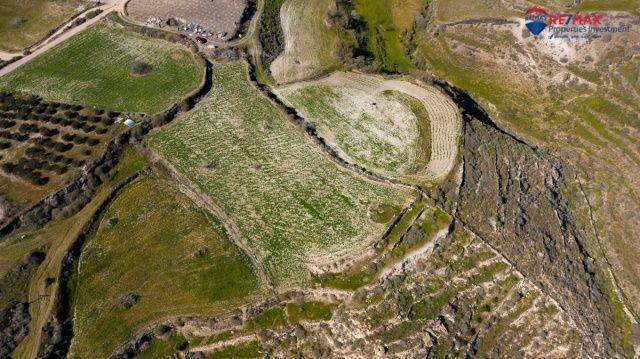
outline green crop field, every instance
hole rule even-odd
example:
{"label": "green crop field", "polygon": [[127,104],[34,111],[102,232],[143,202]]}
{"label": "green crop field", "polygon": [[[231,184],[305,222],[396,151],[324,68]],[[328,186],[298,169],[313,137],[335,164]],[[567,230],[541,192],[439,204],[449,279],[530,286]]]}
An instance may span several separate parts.
{"label": "green crop field", "polygon": [[[57,1],[35,0],[0,0],[0,51],[17,52],[36,43],[47,36],[48,32],[62,24],[74,14],[78,1]],[[11,20],[17,18],[21,20],[15,20],[14,24]]]}
{"label": "green crop field", "polygon": [[[99,106],[116,110],[153,114],[168,108],[171,104],[198,87],[202,80],[205,68],[197,58],[183,47],[166,41],[148,38],[120,29],[111,28],[105,25],[97,25],[62,44],[0,80],[0,89],[38,95],[49,100]],[[144,76],[132,75],[131,70],[132,63],[137,60],[146,62],[152,66],[151,72]]]}
{"label": "green crop field", "polygon": [[[96,233],[88,239],[78,265],[78,273],[73,282],[74,288],[73,304],[75,313],[74,330],[76,334],[71,349],[71,355],[77,357],[107,357],[142,327],[167,316],[198,314],[203,315],[220,314],[261,296],[260,285],[248,258],[229,241],[218,223],[177,190],[172,183],[146,175],[127,187],[106,210]],[[138,299],[129,309],[122,305],[121,295],[134,292]],[[109,226],[105,220],[112,220]]]}
{"label": "green crop field", "polygon": [[285,287],[309,284],[310,278],[307,265],[328,263],[340,256],[360,250],[380,238],[388,224],[377,223],[367,215],[371,208],[381,204],[401,207],[408,204],[415,195],[412,191],[385,186],[362,179],[332,163],[310,139],[306,139],[304,132],[281,113],[249,83],[245,65],[238,62],[230,64],[216,64],[214,74],[214,88],[207,98],[188,114],[148,137],[147,143],[169,161],[203,192],[208,195],[237,225],[248,243],[264,257],[267,268],[278,286]]}

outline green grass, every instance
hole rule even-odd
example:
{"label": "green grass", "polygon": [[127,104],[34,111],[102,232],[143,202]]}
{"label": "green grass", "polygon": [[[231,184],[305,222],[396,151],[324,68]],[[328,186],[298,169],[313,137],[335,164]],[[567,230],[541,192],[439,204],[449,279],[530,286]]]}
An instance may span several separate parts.
{"label": "green grass", "polygon": [[383,69],[388,72],[409,72],[415,68],[406,55],[402,37],[405,31],[409,30],[413,24],[414,17],[419,14],[426,5],[427,0],[357,0],[355,4],[355,9],[365,22],[367,26],[367,48],[381,64]]}
{"label": "green grass", "polygon": [[335,50],[343,40],[338,29],[328,26],[328,14],[335,10],[335,2],[331,0],[317,0],[313,1],[299,0],[285,0],[280,10],[281,25],[283,30],[285,42],[289,44],[270,66],[270,72],[277,83],[287,83],[319,75],[341,67],[341,59],[336,56]]}
{"label": "green grass", "polygon": [[477,0],[443,0],[438,3],[437,10],[434,15],[438,21],[446,23],[450,22],[461,21],[468,19],[489,18],[519,16],[522,14],[507,9],[501,1],[497,0],[487,0],[483,1]]}
{"label": "green grass", "polygon": [[214,359],[238,359],[261,358],[264,356],[262,348],[257,341],[252,341],[252,342],[225,347],[224,349],[218,350],[212,353],[208,354],[207,358]]}
{"label": "green grass", "polygon": [[[223,210],[236,224],[251,247],[263,254],[267,268],[278,286],[308,285],[311,278],[305,264],[323,258],[329,260],[337,255],[359,250],[379,239],[386,229],[386,225],[377,223],[366,215],[372,205],[383,203],[402,207],[409,203],[414,194],[410,191],[366,181],[342,169],[326,158],[316,144],[307,139],[301,129],[284,116],[248,82],[245,63],[216,64],[213,91],[195,109],[147,138],[147,144],[170,162]],[[202,168],[205,162],[213,164],[213,169]]]}
{"label": "green grass", "polygon": [[605,2],[597,0],[587,0],[582,2],[577,6],[571,10],[578,11],[626,11],[631,13],[636,16],[640,16],[640,6],[637,0],[610,0]]}
{"label": "green grass", "polygon": [[[0,80],[0,89],[38,95],[53,101],[94,105],[116,110],[153,114],[164,110],[185,95],[198,87],[203,79],[204,67],[195,56],[181,46],[161,40],[148,38],[120,29],[111,28],[105,25],[96,25],[53,49]],[[150,64],[153,70],[145,76],[135,76],[131,74],[131,65],[134,60],[141,60]]]}
{"label": "green grass", "polygon": [[436,208],[431,215],[427,215],[418,219],[418,224],[425,232],[424,238],[413,243],[408,243],[403,236],[405,234],[416,217],[422,210],[425,204],[423,199],[409,209],[392,230],[387,238],[387,247],[378,250],[378,257],[388,251],[388,256],[381,261],[377,270],[371,270],[367,268],[363,268],[364,264],[356,267],[348,271],[326,277],[316,277],[316,282],[324,286],[347,290],[356,290],[375,281],[383,270],[390,267],[399,262],[408,255],[431,242],[434,238],[437,232],[448,227],[451,221],[450,216]]}
{"label": "green grass", "polygon": [[138,358],[145,359],[158,359],[165,358],[167,359],[174,358],[175,353],[179,350],[184,348],[187,343],[184,337],[180,335],[172,335],[169,339],[165,340],[156,338],[157,339],[152,340],[150,344],[146,349],[139,353]]}
{"label": "green grass", "polygon": [[[18,52],[36,43],[46,37],[50,31],[62,24],[74,14],[78,1],[56,1],[34,0],[0,0],[0,51],[14,52]],[[22,19],[22,24],[17,27],[11,27],[10,22],[13,17],[18,17]]]}
{"label": "green grass", "polygon": [[[152,177],[144,176],[124,190],[105,212],[102,219],[118,218],[114,228],[106,229],[103,222],[97,231],[87,242],[80,259],[73,299],[75,316],[74,327],[75,335],[71,350],[73,357],[85,357],[92,355],[106,357],[135,333],[141,327],[168,316],[193,314],[206,315],[220,314],[259,297],[260,285],[248,258],[229,241],[218,223],[177,190],[172,183]],[[141,297],[131,309],[121,309],[118,299],[122,293],[135,292]]]}

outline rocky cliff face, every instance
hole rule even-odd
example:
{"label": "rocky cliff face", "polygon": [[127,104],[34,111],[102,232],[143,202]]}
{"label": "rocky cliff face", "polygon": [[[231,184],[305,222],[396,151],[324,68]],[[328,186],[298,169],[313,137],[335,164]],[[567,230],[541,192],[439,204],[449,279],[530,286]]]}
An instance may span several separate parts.
{"label": "rocky cliff face", "polygon": [[632,348],[623,348],[625,340],[620,315],[616,319],[616,296],[605,265],[599,258],[598,237],[589,219],[589,205],[582,192],[576,173],[561,160],[532,148],[485,123],[472,119],[466,124],[463,136],[463,173],[457,193],[448,193],[449,201],[457,202],[456,217],[475,233],[499,252],[540,289],[558,302],[583,334],[583,354],[590,355],[632,354]]}

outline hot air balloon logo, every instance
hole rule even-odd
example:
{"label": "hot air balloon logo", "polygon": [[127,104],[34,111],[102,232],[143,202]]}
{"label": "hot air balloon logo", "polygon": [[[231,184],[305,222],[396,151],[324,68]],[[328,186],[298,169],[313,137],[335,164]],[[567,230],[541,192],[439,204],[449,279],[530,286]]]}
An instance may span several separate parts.
{"label": "hot air balloon logo", "polygon": [[528,29],[534,36],[538,36],[548,25],[547,21],[549,15],[545,9],[538,6],[535,6],[527,10],[525,18],[526,21],[525,24]]}

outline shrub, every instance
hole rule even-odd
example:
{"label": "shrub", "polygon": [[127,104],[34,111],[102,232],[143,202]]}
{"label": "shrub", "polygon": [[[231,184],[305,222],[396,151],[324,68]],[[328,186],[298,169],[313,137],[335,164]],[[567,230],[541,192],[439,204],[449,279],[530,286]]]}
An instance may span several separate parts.
{"label": "shrub", "polygon": [[152,68],[151,65],[145,62],[138,60],[137,60],[132,63],[131,68],[131,73],[135,75],[142,76],[143,76],[151,72]]}
{"label": "shrub", "polygon": [[54,147],[54,148],[56,151],[61,153],[66,152],[73,148],[75,146],[71,143],[69,143],[57,142]]}
{"label": "shrub", "polygon": [[0,127],[5,128],[9,128],[13,127],[16,123],[15,121],[11,120],[6,120],[2,119],[1,121],[0,119]]}
{"label": "shrub", "polygon": [[84,136],[76,136],[73,141],[74,143],[79,144],[85,144],[88,139],[88,137]]}
{"label": "shrub", "polygon": [[0,141],[0,150],[3,150],[11,148],[12,144],[10,142]]}
{"label": "shrub", "polygon": [[115,122],[116,121],[112,118],[104,118],[103,117],[102,122],[105,126],[109,126],[114,124]]}
{"label": "shrub", "polygon": [[86,133],[92,132],[96,127],[92,125],[91,125],[86,124],[82,126],[82,131]]}
{"label": "shrub", "polygon": [[122,309],[129,309],[135,305],[138,301],[139,300],[139,296],[138,294],[133,292],[128,292],[130,293],[124,293],[119,296],[118,301]]}
{"label": "shrub", "polygon": [[58,135],[60,130],[48,128],[42,128],[42,129],[41,133],[46,136],[48,137],[52,137]]}
{"label": "shrub", "polygon": [[16,28],[21,26],[23,22],[23,20],[21,17],[15,16],[9,20],[9,26],[12,28]]}
{"label": "shrub", "polygon": [[90,146],[95,146],[99,144],[100,143],[99,139],[95,138],[90,138],[87,140],[87,144]]}

